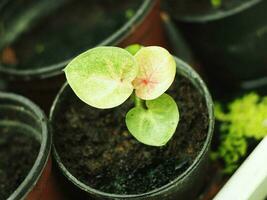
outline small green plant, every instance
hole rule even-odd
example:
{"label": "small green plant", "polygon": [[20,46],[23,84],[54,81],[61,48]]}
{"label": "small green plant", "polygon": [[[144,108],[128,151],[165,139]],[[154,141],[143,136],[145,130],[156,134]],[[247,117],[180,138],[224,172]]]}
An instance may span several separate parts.
{"label": "small green plant", "polygon": [[179,113],[177,105],[171,96],[164,93],[170,86],[174,80],[176,72],[176,63],[172,55],[165,49],[157,46],[143,47],[139,45],[133,45],[124,49],[116,47],[96,47],[78,56],[70,62],[64,71],[68,82],[70,86],[78,97],[90,106],[101,109],[106,109],[115,107],[120,105],[128,99],[132,95],[135,106],[126,114],[126,124],[130,132],[136,139],[145,144],[155,146],[161,146],[166,144],[170,139],[174,133],[178,124],[179,118]]}
{"label": "small green plant", "polygon": [[125,11],[125,15],[126,19],[130,19],[134,16],[135,12],[133,9],[128,9]]}
{"label": "small green plant", "polygon": [[228,105],[228,111],[226,114],[223,110],[221,105],[217,104],[215,107],[215,115],[217,120],[221,122],[220,129],[221,134],[220,137],[220,144],[216,152],[211,155],[215,159],[222,159],[225,164],[225,173],[232,173],[239,165],[240,160],[245,157],[247,153],[248,143],[248,139],[252,139],[259,140],[267,135],[267,97],[261,97],[255,93],[250,93],[240,98],[235,100]]}
{"label": "small green plant", "polygon": [[222,0],[210,0],[213,7],[218,8],[221,6],[222,2]]}

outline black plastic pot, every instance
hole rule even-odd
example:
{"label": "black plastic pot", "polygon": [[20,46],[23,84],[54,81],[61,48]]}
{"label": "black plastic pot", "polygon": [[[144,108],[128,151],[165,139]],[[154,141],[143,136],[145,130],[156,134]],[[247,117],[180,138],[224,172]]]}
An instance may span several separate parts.
{"label": "black plastic pot", "polygon": [[247,0],[245,1],[239,1],[240,3],[232,8],[225,9],[219,9],[207,14],[203,13],[199,15],[193,15],[193,13],[189,13],[182,16],[175,12],[175,8],[172,7],[171,14],[176,21],[177,26],[181,31],[199,60],[208,73],[213,85],[217,85],[216,89],[227,89],[226,91],[242,87],[257,87],[257,84],[249,84],[256,82],[252,80],[260,79],[267,76],[267,23],[266,19],[267,1],[261,0]]}
{"label": "black plastic pot", "polygon": [[[51,170],[51,162],[48,161],[50,155],[51,143],[51,135],[48,126],[47,120],[44,114],[37,106],[27,99],[21,96],[13,94],[0,92],[0,130],[8,129],[11,132],[18,129],[21,134],[27,134],[37,139],[40,144],[40,149],[37,157],[35,161],[33,166],[24,180],[19,186],[11,195],[7,200],[19,200],[27,198],[27,200],[34,200],[39,199],[43,190],[46,185],[46,182]],[[18,159],[17,162],[21,162]]]}
{"label": "black plastic pot", "polygon": [[[11,91],[22,94],[30,98],[39,104],[47,112],[54,98],[60,87],[64,83],[64,79],[62,76],[62,70],[71,59],[77,55],[73,55],[66,59],[62,60],[58,62],[47,65],[32,66],[28,66],[24,69],[19,69],[6,66],[0,63],[0,90]],[[121,27],[108,37],[106,38],[102,38],[95,42],[95,45],[120,45],[125,46],[132,43],[140,43],[146,45],[151,45],[155,44],[162,45],[167,45],[164,36],[159,14],[159,1],[149,0],[145,0],[139,7],[134,16]],[[39,18],[45,18],[48,14],[46,13],[36,16],[38,22],[33,22],[36,10],[30,7],[32,15],[26,13],[27,19],[25,23],[18,23],[31,28],[31,24],[38,24]],[[46,0],[42,0],[36,5],[39,5],[38,9],[43,12],[49,12],[44,5],[52,3]],[[8,9],[9,4],[15,4],[11,1],[7,1],[7,3],[2,5],[1,9]],[[9,41],[16,42],[13,35],[9,38],[5,40]],[[17,30],[16,25],[13,29],[20,33],[18,36],[22,35],[23,30]],[[63,5],[54,5],[52,6],[55,12],[56,8]],[[27,35],[32,30],[29,28],[27,29]],[[68,0],[60,0],[61,4]],[[43,31],[47,27],[42,27]],[[13,58],[11,54],[11,63]],[[55,51],[52,55],[57,54]],[[1,26],[0,28],[0,36],[1,34]],[[92,47],[88,45],[88,49]],[[27,8],[28,5],[24,7]]]}
{"label": "black plastic pot", "polygon": [[[196,72],[189,66],[178,58],[176,58],[177,68],[178,66],[177,73],[189,79],[196,87],[203,96],[207,107],[209,120],[207,135],[203,146],[192,165],[189,166],[184,173],[183,173],[173,181],[162,187],[146,193],[134,195],[120,195],[107,193],[94,189],[83,183],[73,176],[64,165],[58,153],[55,145],[53,145],[53,151],[54,157],[61,173],[65,178],[64,180],[68,191],[72,191],[73,196],[80,199],[137,199],[165,199],[175,200],[180,199],[195,199],[199,191],[203,186],[203,180],[206,175],[206,170],[208,158],[208,153],[213,132],[214,121],[213,108],[213,104],[208,90],[205,84]],[[62,88],[54,102],[50,114],[50,118],[53,135],[58,134],[54,131],[54,127],[58,125],[57,117],[60,117],[62,109],[64,109],[64,101],[67,99],[74,98],[73,93],[68,84],[65,84]]]}

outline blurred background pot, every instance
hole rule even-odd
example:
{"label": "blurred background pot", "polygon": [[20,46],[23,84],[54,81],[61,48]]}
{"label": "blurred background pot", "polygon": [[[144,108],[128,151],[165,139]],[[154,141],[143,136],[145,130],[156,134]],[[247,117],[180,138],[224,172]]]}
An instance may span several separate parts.
{"label": "blurred background pot", "polygon": [[[9,181],[2,183],[1,182],[0,199],[17,200],[27,199],[28,200],[36,200],[40,198],[45,187],[51,170],[51,160],[49,160],[51,145],[51,136],[49,131],[46,117],[40,109],[30,101],[24,97],[13,94],[0,92],[0,130],[1,134],[0,141],[1,155],[0,168],[0,172],[1,181]],[[15,172],[11,170],[15,168]],[[1,189],[7,189],[8,191]],[[8,161],[8,167],[6,162],[7,162]]]}
{"label": "blurred background pot", "polygon": [[0,90],[13,91],[24,95],[36,102],[47,112],[52,101],[59,88],[63,83],[62,70],[71,59],[80,53],[97,45],[117,45],[124,46],[134,43],[139,43],[145,45],[156,45],[167,46],[163,28],[159,13],[160,9],[160,1],[148,0],[143,1],[137,0],[115,2],[110,0],[106,0],[100,3],[96,0],[92,1],[86,1],[60,0],[55,3],[48,0],[34,1],[29,0],[11,1],[6,0],[0,6]]}
{"label": "blurred background pot", "polygon": [[165,5],[175,20],[176,24],[198,59],[205,69],[212,84],[209,84],[215,88],[217,92],[228,92],[236,88],[249,88],[257,87],[257,85],[267,83],[263,78],[267,76],[267,23],[266,19],[267,1],[261,0],[238,0],[222,1],[222,5],[216,8],[211,6],[210,1],[200,1],[168,0]]}
{"label": "blurred background pot", "polygon": [[[208,163],[208,153],[213,132],[214,121],[213,108],[213,104],[207,88],[202,80],[194,70],[182,61],[176,58],[178,74],[192,84],[197,89],[195,89],[203,99],[203,106],[206,107],[207,113],[207,129],[205,130],[203,142],[191,165],[186,165],[185,170],[177,177],[172,181],[161,187],[145,193],[139,194],[125,194],[123,195],[104,192],[93,188],[84,183],[66,167],[66,163],[62,160],[61,153],[58,148],[58,139],[61,138],[64,144],[73,146],[76,139],[73,139],[72,144],[66,144],[66,138],[60,136],[63,133],[72,132],[72,136],[76,134],[71,130],[66,130],[67,128],[64,124],[72,123],[76,131],[80,132],[80,126],[81,122],[80,119],[88,120],[78,111],[76,115],[73,114],[73,122],[66,121],[66,119],[61,120],[66,116],[71,114],[64,111],[68,110],[73,111],[72,103],[77,102],[77,98],[67,83],[65,84],[57,96],[52,107],[50,114],[50,118],[54,140],[53,151],[55,160],[61,173],[61,181],[65,184],[64,188],[68,188],[69,196],[70,199],[76,198],[83,199],[151,199],[155,200],[156,199],[195,199],[204,185],[204,181]],[[60,132],[59,127],[61,126],[65,131]],[[103,111],[98,115],[102,117],[104,116]],[[98,110],[95,110],[95,115],[97,115]],[[63,147],[69,149],[66,145]],[[83,110],[87,108],[82,107]],[[117,114],[120,111],[116,111]],[[76,116],[80,114],[82,116]],[[88,123],[94,123],[93,121]],[[201,126],[205,126],[202,123]],[[111,139],[114,136],[110,136]],[[85,141],[83,137],[83,143]],[[88,107],[88,105],[83,105]]]}

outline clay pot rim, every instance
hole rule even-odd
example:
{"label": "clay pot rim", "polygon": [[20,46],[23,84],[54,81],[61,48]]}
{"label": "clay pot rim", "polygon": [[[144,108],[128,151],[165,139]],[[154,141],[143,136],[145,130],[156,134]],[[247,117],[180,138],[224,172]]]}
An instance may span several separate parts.
{"label": "clay pot rim", "polygon": [[[14,69],[10,69],[0,64],[0,76],[2,76],[12,80],[15,79],[29,80],[34,79],[43,79],[59,75],[63,73],[63,68],[74,58],[71,58],[60,62],[46,66],[43,66],[36,69],[18,70]],[[142,23],[143,20],[156,4],[157,4],[158,0],[144,0],[143,2],[138,9],[133,17],[129,20],[121,27],[111,35],[107,38],[102,40],[97,46],[117,45],[130,35],[135,29],[138,25]]]}
{"label": "clay pot rim", "polygon": [[[100,191],[89,186],[85,184],[80,181],[70,173],[61,160],[59,155],[54,144],[52,146],[52,152],[58,166],[60,170],[67,179],[76,186],[83,191],[93,195],[98,196],[105,198],[115,198],[122,199],[148,197],[155,196],[161,194],[163,194],[169,190],[182,184],[186,178],[190,176],[190,175],[200,164],[202,160],[208,152],[213,134],[215,118],[214,120],[214,113],[213,102],[210,94],[205,83],[204,82],[194,69],[193,69],[187,64],[183,61],[175,57],[177,65],[177,72],[191,80],[198,89],[203,96],[204,96],[207,108],[208,109],[209,125],[206,139],[202,148],[193,163],[189,166],[187,170],[171,182],[161,187],[145,193],[139,194],[123,195],[117,194],[113,194]],[[66,90],[69,86],[66,82],[59,92],[54,101],[50,111],[50,115],[49,117],[50,123],[51,125],[57,110],[57,105],[61,102],[60,97]],[[53,134],[53,126],[51,130]]]}
{"label": "clay pot rim", "polygon": [[11,195],[7,200],[20,200],[25,198],[33,189],[36,185],[48,161],[48,160],[50,153],[51,148],[52,140],[51,132],[49,131],[48,122],[47,118],[41,109],[31,101],[28,99],[22,96],[16,94],[3,92],[0,92],[0,99],[6,99],[7,101],[14,102],[14,104],[18,104],[25,109],[30,112],[35,116],[37,121],[39,121],[42,134],[41,139],[41,143],[38,155],[35,161],[33,166],[27,175],[24,180],[19,186]]}

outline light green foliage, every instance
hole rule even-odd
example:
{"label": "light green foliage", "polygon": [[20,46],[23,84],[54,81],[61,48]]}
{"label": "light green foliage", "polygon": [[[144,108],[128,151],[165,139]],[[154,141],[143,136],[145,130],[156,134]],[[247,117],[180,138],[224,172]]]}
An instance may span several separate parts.
{"label": "light green foliage", "polygon": [[125,13],[125,15],[126,19],[130,19],[134,16],[135,12],[133,9],[127,9]]}
{"label": "light green foliage", "polygon": [[125,50],[117,47],[96,47],[80,55],[69,63],[65,70],[67,80],[73,90],[78,97],[86,103],[94,107],[103,109],[116,107],[126,101],[133,91],[133,87],[132,82],[137,75],[138,71],[137,63],[131,54]]}
{"label": "light green foliage", "polygon": [[220,129],[221,133],[220,140],[220,144],[217,152],[213,153],[213,158],[222,159],[224,160],[226,166],[225,171],[227,173],[232,173],[238,166],[241,158],[245,156],[247,152],[247,146],[248,148],[247,139],[252,138],[258,140],[262,139],[263,137],[267,135],[267,97],[261,97],[254,93],[249,93],[243,97],[232,102],[228,106],[228,112],[224,113],[220,105],[218,103],[215,107],[215,115],[217,120],[221,122]]}
{"label": "light green foliage", "polygon": [[134,55],[144,46],[142,46],[138,44],[134,44],[130,45],[124,49],[126,50],[133,55]]}
{"label": "light green foliage", "polygon": [[149,100],[144,103],[147,105],[143,106],[140,104],[129,111],[126,116],[126,124],[129,130],[137,140],[148,145],[157,146],[161,146],[166,144],[170,139],[173,135],[178,124],[179,118],[179,114],[177,105],[173,98],[166,94],[162,94],[159,98],[153,100]]}
{"label": "light green foliage", "polygon": [[221,6],[222,2],[222,0],[211,0],[211,3],[213,7],[217,8]]}
{"label": "light green foliage", "polygon": [[139,45],[133,45],[124,49],[116,47],[96,47],[78,56],[67,65],[65,72],[68,83],[78,97],[83,101],[91,106],[102,109],[111,108],[118,106],[128,99],[135,89],[135,92],[137,101],[134,108],[129,111],[126,118],[126,123],[128,128],[132,135],[138,139],[142,143],[155,146],[161,146],[167,143],[175,132],[179,119],[179,115],[178,108],[174,100],[168,95],[164,93],[170,86],[174,79],[176,72],[176,64],[174,58],[168,51],[163,48],[155,46],[147,47],[143,47]]}

